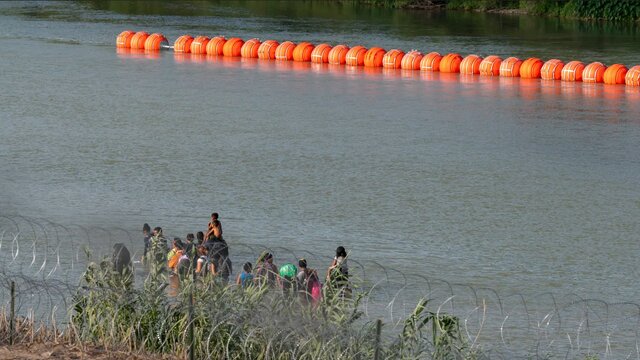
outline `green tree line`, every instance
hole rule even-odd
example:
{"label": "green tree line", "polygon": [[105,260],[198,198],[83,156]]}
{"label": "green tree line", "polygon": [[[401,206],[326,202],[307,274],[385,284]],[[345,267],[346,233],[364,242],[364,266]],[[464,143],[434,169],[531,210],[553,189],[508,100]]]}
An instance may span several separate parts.
{"label": "green tree line", "polygon": [[424,7],[443,7],[448,9],[477,10],[484,11],[514,9],[520,10],[532,14],[589,19],[601,19],[621,21],[640,21],[640,1],[636,0],[353,0],[357,2],[380,6],[399,8]]}

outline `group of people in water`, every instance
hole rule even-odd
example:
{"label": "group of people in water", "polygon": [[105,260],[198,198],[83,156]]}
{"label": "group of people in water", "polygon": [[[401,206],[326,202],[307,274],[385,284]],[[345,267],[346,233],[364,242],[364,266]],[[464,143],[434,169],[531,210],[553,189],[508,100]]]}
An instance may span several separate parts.
{"label": "group of people in water", "polygon": [[[233,266],[229,253],[229,247],[223,237],[222,227],[218,213],[212,213],[206,232],[201,231],[187,234],[185,240],[175,237],[169,247],[161,227],[156,227],[152,230],[146,222],[143,227],[144,245],[143,263],[147,263],[167,269],[176,276],[210,276],[223,285],[228,284],[233,271]],[[274,264],[274,256],[265,250],[257,259],[255,267],[251,262],[244,263],[241,272],[236,276],[235,284],[243,288],[251,286],[267,286],[280,288],[284,291],[298,291],[303,301],[309,303],[316,303],[321,297],[322,286],[321,279],[316,270],[309,267],[306,259],[298,259],[297,264],[287,263],[279,267]],[[336,254],[326,273],[326,283],[331,289],[339,291],[343,297],[349,294],[349,281],[348,256],[344,247],[340,246],[336,250]]]}

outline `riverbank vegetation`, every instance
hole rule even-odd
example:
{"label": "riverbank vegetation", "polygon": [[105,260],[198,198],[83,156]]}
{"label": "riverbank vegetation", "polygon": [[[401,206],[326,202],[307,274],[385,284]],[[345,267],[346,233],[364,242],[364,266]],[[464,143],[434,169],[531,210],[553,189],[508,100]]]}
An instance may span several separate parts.
{"label": "riverbank vegetation", "polygon": [[183,278],[173,294],[164,275],[151,273],[140,290],[133,287],[129,278],[116,273],[106,263],[101,266],[93,264],[86,273],[83,286],[76,296],[71,316],[71,328],[78,341],[105,348],[182,357],[193,352],[196,359],[345,359],[383,359],[387,358],[428,359],[473,358],[479,355],[463,338],[457,317],[446,314],[428,311],[428,300],[421,300],[413,312],[394,335],[391,330],[382,337],[383,322],[366,320],[361,308],[367,297],[367,293],[355,292],[352,298],[341,291],[331,291],[331,287],[325,287],[323,300],[316,305],[306,304],[300,300],[300,294],[266,286],[245,287],[222,285],[215,277],[196,278],[195,282],[189,277]]}
{"label": "riverbank vegetation", "polygon": [[[591,0],[353,0],[358,2],[372,5],[399,8],[435,8],[457,10],[489,11],[498,12],[515,12],[531,14],[586,19],[600,19],[618,21],[640,21],[640,2],[633,0],[609,0],[605,1]],[[350,0],[338,0],[344,2]]]}

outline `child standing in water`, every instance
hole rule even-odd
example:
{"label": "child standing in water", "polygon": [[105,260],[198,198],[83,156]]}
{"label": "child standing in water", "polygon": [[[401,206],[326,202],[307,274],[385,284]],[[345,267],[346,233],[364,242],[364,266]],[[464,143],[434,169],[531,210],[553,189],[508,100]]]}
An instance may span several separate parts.
{"label": "child standing in water", "polygon": [[349,277],[347,257],[347,252],[343,246],[339,246],[336,250],[336,255],[327,271],[327,282],[331,288],[340,292],[342,296],[346,296],[349,294],[348,283]]}
{"label": "child standing in water", "polygon": [[243,272],[238,275],[235,283],[243,288],[245,288],[251,285],[253,281],[252,266],[251,262],[246,262],[243,266]]}

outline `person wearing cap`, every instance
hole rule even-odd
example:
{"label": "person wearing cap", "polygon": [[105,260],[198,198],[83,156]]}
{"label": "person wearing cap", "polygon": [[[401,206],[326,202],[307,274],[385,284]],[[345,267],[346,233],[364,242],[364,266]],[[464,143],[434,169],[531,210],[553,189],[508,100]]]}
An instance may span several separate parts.
{"label": "person wearing cap", "polygon": [[284,295],[290,297],[293,293],[295,281],[297,273],[297,269],[295,265],[290,263],[286,263],[279,268],[280,282],[281,287]]}

